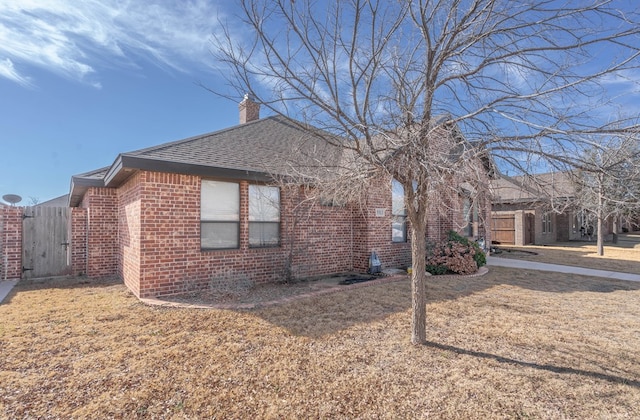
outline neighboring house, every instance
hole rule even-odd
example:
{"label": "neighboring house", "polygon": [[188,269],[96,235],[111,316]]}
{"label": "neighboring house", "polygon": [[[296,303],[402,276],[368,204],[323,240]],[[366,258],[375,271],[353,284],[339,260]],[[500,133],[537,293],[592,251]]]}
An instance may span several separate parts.
{"label": "neighboring house", "polygon": [[[510,177],[502,175],[491,180],[492,210],[492,241],[497,244],[527,245],[532,244],[540,245],[577,240],[595,240],[595,231],[596,221],[585,211],[573,206],[575,191],[572,181],[566,173],[557,172],[523,176]],[[604,235],[611,233],[611,222],[606,222]]]}
{"label": "neighboring house", "polygon": [[70,195],[66,194],[37,204],[34,206],[43,207],[67,207],[69,200],[69,196]]}
{"label": "neighboring house", "polygon": [[[119,155],[111,166],[72,177],[69,204],[72,208],[74,271],[85,273],[90,277],[119,276],[138,297],[163,296],[208,288],[225,287],[234,282],[277,282],[289,278],[302,278],[353,271],[367,271],[370,253],[376,251],[384,267],[405,267],[411,264],[410,237],[401,199],[403,192],[392,179],[383,177],[373,184],[365,202],[360,205],[341,205],[312,198],[309,187],[273,181],[290,172],[292,154],[298,165],[317,165],[316,160],[340,159],[336,149],[328,145],[313,129],[281,116],[260,119],[258,105],[246,99],[240,105],[240,125],[211,133]],[[452,199],[446,212],[438,211],[435,201],[428,232],[429,239],[441,239],[449,229],[456,229],[474,237],[489,235],[480,220],[487,220],[491,206],[488,199],[471,220],[463,215],[471,213],[461,188],[460,194]],[[303,156],[311,156],[313,161],[306,162]],[[296,155],[301,150],[308,152]]]}

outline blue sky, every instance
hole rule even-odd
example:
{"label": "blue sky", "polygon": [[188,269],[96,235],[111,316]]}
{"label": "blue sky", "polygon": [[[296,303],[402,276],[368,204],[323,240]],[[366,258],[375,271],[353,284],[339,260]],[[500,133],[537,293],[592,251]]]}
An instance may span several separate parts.
{"label": "blue sky", "polygon": [[[111,165],[118,154],[229,127],[238,123],[237,98],[230,100],[217,97],[199,85],[200,83],[217,90],[225,88],[210,51],[212,34],[218,31],[219,19],[231,19],[233,2],[218,0],[32,0],[0,0],[0,194],[20,194],[23,198],[22,204],[30,204],[32,197],[41,202],[67,193],[72,175]],[[617,105],[627,112],[636,115],[640,98],[640,76],[637,69],[608,77],[601,81],[605,90],[615,97]],[[602,50],[596,57],[602,58]]]}
{"label": "blue sky", "polygon": [[237,102],[221,99],[197,84],[216,87],[217,76],[209,49],[211,36],[224,12],[214,2],[194,0],[175,3],[170,1],[151,2],[34,0],[0,1],[0,196],[10,193],[22,195],[25,206],[34,197],[41,202],[68,193],[70,176],[110,165],[120,153],[221,129],[238,123]]}

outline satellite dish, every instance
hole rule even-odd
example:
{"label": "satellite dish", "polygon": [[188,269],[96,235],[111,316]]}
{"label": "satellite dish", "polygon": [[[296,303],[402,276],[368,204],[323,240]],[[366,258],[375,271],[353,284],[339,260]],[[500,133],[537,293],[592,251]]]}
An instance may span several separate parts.
{"label": "satellite dish", "polygon": [[2,199],[7,202],[13,205],[14,205],[22,200],[22,197],[18,195],[14,194],[5,194],[7,195],[3,195]]}

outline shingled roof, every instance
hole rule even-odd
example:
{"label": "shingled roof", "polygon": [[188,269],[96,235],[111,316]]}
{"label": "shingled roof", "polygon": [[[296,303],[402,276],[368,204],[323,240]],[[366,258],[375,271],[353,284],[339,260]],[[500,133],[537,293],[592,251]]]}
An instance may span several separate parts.
{"label": "shingled roof", "polygon": [[522,203],[547,202],[551,200],[566,199],[575,195],[575,191],[568,173],[558,172],[548,173],[511,177],[502,175],[495,179],[491,180],[490,186],[493,204],[510,203]]}
{"label": "shingled roof", "polygon": [[120,154],[111,166],[71,177],[70,206],[78,206],[88,187],[117,187],[138,170],[178,173],[229,179],[242,179],[256,181],[269,181],[276,175],[287,175],[298,167],[310,168],[321,163],[325,165],[339,160],[340,150],[327,142],[328,134],[319,130],[282,116],[274,116],[242,124],[218,131],[156,146]]}

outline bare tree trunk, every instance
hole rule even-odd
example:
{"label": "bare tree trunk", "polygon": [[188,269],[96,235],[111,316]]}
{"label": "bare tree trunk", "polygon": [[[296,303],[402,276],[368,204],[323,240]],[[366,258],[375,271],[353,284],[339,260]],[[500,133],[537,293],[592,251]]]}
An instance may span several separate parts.
{"label": "bare tree trunk", "polygon": [[598,193],[598,200],[597,223],[597,255],[602,256],[604,255],[603,236],[603,212],[602,208],[603,204],[602,189],[602,183],[601,181],[600,186]]}
{"label": "bare tree trunk", "polygon": [[[425,235],[429,210],[425,203],[436,192],[451,185],[450,180],[473,183],[498,167],[528,175],[534,161],[562,170],[583,166],[583,152],[595,143],[587,137],[593,134],[637,133],[635,119],[601,120],[598,115],[609,115],[613,99],[603,95],[598,108],[584,108],[583,97],[601,92],[604,76],[636,70],[640,47],[628,40],[640,34],[640,13],[623,2],[600,1],[567,5],[559,14],[555,3],[502,0],[470,1],[331,1],[323,2],[283,0],[239,0],[240,18],[233,18],[212,36],[221,76],[228,82],[220,96],[249,94],[275,113],[304,119],[303,124],[329,132],[325,140],[343,151],[341,159],[314,159],[308,171],[292,155],[293,174],[308,182],[312,179],[337,184],[331,188],[342,191],[361,190],[373,178],[385,173],[401,182],[411,198],[406,202],[412,229],[413,287],[412,343],[426,343]],[[607,60],[586,60],[605,49],[610,49]],[[586,21],[607,21],[607,25],[596,28],[582,24]],[[365,204],[366,196],[350,196],[348,201]],[[585,125],[585,115],[594,115],[592,126]],[[241,30],[246,36],[239,44],[235,32]],[[464,137],[486,140],[466,144]],[[433,206],[445,210],[446,204],[438,201]],[[528,83],[512,83],[523,75]],[[328,169],[329,176],[317,169]]]}
{"label": "bare tree trunk", "polygon": [[426,344],[426,305],[427,301],[426,288],[426,277],[425,273],[426,263],[426,224],[423,222],[416,224],[412,224],[412,276],[411,280],[412,286],[412,320],[411,325],[412,335],[411,342],[414,344]]}
{"label": "bare tree trunk", "polygon": [[602,256],[604,255],[603,234],[603,220],[602,213],[598,211],[597,222],[597,255]]}

